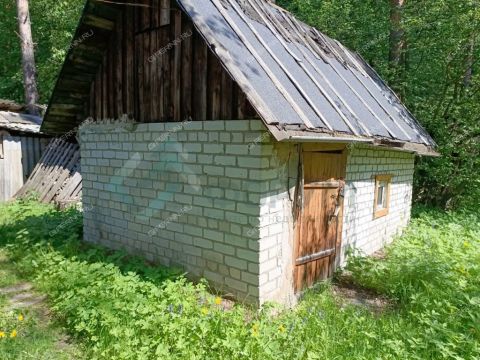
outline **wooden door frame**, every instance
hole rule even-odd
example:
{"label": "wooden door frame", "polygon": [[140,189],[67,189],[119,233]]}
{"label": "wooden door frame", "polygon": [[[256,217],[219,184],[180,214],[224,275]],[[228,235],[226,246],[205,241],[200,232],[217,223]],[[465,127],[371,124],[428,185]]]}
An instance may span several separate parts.
{"label": "wooden door frame", "polygon": [[[294,244],[292,264],[292,273],[295,274],[296,268],[296,260],[298,257],[298,247],[301,228],[301,221],[303,214],[303,195],[305,183],[305,176],[304,165],[305,153],[314,152],[329,154],[327,153],[335,153],[340,155],[343,163],[342,170],[342,177],[345,181],[348,150],[345,144],[312,144],[302,144],[300,148],[301,158],[301,174],[298,175],[301,179],[297,182],[297,186],[301,186],[302,188],[299,193],[302,197],[301,202],[302,206],[299,210],[294,223]],[[337,218],[337,234],[335,251],[333,263],[333,268],[328,270],[333,274],[340,264],[341,256],[344,208],[344,196],[340,197],[341,204],[340,211]],[[301,293],[303,290],[295,290],[295,283],[294,288],[296,293]],[[295,282],[295,276],[292,277]],[[345,196],[345,187],[344,189],[344,194]]]}

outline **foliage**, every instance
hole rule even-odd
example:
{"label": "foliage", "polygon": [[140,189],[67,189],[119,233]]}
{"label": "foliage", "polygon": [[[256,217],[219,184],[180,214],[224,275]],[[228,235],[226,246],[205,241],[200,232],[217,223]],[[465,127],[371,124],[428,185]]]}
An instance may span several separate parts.
{"label": "foliage", "polygon": [[[32,27],[32,34],[34,43],[38,78],[37,79],[40,96],[40,102],[46,103],[50,96],[57,76],[66,54],[80,15],[85,0],[71,0],[67,1],[49,0],[35,0],[29,2]],[[23,91],[20,46],[20,40],[18,36],[18,28],[16,14],[16,0],[2,0],[0,7],[0,51],[2,55],[0,59],[0,98],[15,100],[23,104]]]}
{"label": "foliage", "polygon": [[408,313],[412,324],[423,326],[423,332],[409,331],[406,335],[409,342],[415,342],[420,350],[436,349],[434,358],[454,358],[460,354],[478,354],[480,335],[480,217],[478,213],[459,212],[441,214],[437,211],[422,209],[419,217],[401,238],[392,246],[387,248],[386,261],[370,258],[355,258],[348,267],[354,275],[357,283],[388,295],[402,305],[402,311]]}
{"label": "foliage", "polygon": [[[84,358],[79,347],[70,341],[66,342],[66,338],[60,327],[49,319],[45,308],[38,304],[33,308],[18,310],[10,310],[9,304],[6,300],[7,295],[0,295],[0,359],[5,360],[33,359],[40,360],[45,360],[60,359],[65,360],[69,359],[80,360]],[[0,287],[16,285],[24,283],[15,270],[16,265],[7,258],[4,251],[0,249]],[[11,298],[15,295],[13,293],[8,296]]]}
{"label": "foliage", "polygon": [[80,220],[67,230],[58,225],[79,214],[74,210],[59,212],[46,205],[17,202],[0,208],[0,240],[24,275],[34,279],[37,286],[48,294],[55,314],[78,339],[84,341],[92,359],[382,359],[475,359],[480,356],[480,258],[480,219],[478,215],[421,210],[406,234],[388,249],[386,261],[355,258],[350,268],[357,282],[378,292],[390,296],[395,303],[394,308],[375,315],[364,307],[345,304],[335,295],[327,283],[308,293],[295,310],[285,310],[269,304],[257,312],[239,303],[230,309],[208,292],[207,283],[194,284],[164,268],[156,268],[137,260],[127,269],[130,258],[123,254],[80,243],[81,228]]}
{"label": "foliage", "polygon": [[[480,180],[477,170],[480,166],[480,78],[479,73],[480,41],[476,35],[480,32],[478,1],[434,0],[406,2],[402,20],[407,40],[406,67],[404,80],[396,78],[388,63],[389,45],[389,2],[385,0],[341,0],[279,0],[278,3],[292,11],[301,18],[360,53],[393,87],[403,89],[404,100],[409,108],[432,135],[439,146],[440,158],[421,158],[418,162],[415,180],[416,198],[423,202],[451,208],[458,207],[474,207],[480,202]],[[51,0],[30,1],[33,35],[36,46],[39,88],[42,102],[47,102],[79,17],[84,0],[57,1]],[[0,98],[8,98],[21,101],[23,96],[20,63],[19,40],[15,33],[17,27],[15,0],[4,0],[0,17],[0,49],[2,53],[0,60]],[[471,79],[466,73],[471,64],[473,69]]]}
{"label": "foliage", "polygon": [[33,359],[40,360],[63,359],[61,360],[73,359],[78,360],[83,359],[80,351],[69,344],[58,345],[61,334],[57,328],[50,324],[44,325],[45,320],[40,321],[39,315],[32,313],[23,314],[12,312],[3,312],[0,305],[0,355],[3,360]]}
{"label": "foliage", "polygon": [[[402,83],[396,83],[388,62],[389,44],[389,2],[378,0],[361,1],[357,0],[279,0],[279,4],[291,10],[303,20],[342,42],[362,55],[395,88],[404,88],[406,104],[437,142],[441,158],[423,158],[418,161],[415,186],[417,198],[426,203],[449,207],[474,206],[480,202],[480,179],[478,172],[480,165],[480,78],[479,73],[480,44],[477,36],[480,32],[480,9],[477,1],[431,0],[416,2],[407,2],[403,14],[403,26],[406,33],[407,45],[405,78]],[[473,75],[470,80],[465,72],[473,63]],[[473,40],[474,49],[469,48]]]}

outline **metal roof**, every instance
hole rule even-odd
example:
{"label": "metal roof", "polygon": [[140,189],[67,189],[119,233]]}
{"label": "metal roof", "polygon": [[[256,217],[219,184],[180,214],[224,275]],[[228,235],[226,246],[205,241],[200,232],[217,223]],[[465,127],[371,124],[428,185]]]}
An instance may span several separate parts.
{"label": "metal roof", "polygon": [[40,133],[40,127],[42,123],[42,119],[41,117],[25,114],[16,113],[7,111],[0,111],[0,129],[3,129],[28,133]]}
{"label": "metal roof", "polygon": [[289,12],[266,0],[179,0],[179,2],[235,79],[246,93],[266,123],[285,130],[290,129],[329,133],[337,136],[350,135],[355,137],[391,139],[434,147],[435,143],[393,92],[358,54],[347,49],[340,43],[298,20]]}
{"label": "metal roof", "polygon": [[[369,141],[428,155],[434,155],[435,142],[372,68],[357,54],[347,49],[341,44],[295,18],[291,13],[266,0],[177,0],[178,4],[191,18],[195,26],[232,77],[246,94],[249,100],[277,140],[308,141],[318,140],[345,139],[349,141]],[[78,46],[70,49],[50,101],[42,129],[56,133],[61,129],[67,131],[82,121],[80,111],[84,105],[76,99],[89,98],[89,85],[95,75],[94,67],[101,62],[102,54],[97,52],[88,55],[88,61],[74,62],[76,58],[84,59],[84,49]],[[77,31],[77,36],[89,27],[89,16],[104,18],[111,27],[98,29],[98,35],[85,40],[85,48],[107,49],[108,35],[113,29],[116,13],[121,5],[120,0],[115,5],[88,0]],[[75,79],[75,98],[69,95]],[[65,103],[72,103],[67,110]]]}

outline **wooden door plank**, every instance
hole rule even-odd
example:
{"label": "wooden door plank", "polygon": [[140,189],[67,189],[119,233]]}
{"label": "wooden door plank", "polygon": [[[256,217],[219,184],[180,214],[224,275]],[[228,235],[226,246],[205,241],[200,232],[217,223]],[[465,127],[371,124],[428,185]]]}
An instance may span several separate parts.
{"label": "wooden door plank", "polygon": [[317,281],[331,277],[335,269],[336,254],[340,247],[339,236],[339,225],[340,217],[331,217],[335,212],[339,195],[339,188],[342,184],[345,171],[345,157],[343,153],[326,153],[310,151],[303,154],[304,188],[303,208],[296,225],[295,256],[295,271],[294,275],[295,291],[300,291],[312,285]]}

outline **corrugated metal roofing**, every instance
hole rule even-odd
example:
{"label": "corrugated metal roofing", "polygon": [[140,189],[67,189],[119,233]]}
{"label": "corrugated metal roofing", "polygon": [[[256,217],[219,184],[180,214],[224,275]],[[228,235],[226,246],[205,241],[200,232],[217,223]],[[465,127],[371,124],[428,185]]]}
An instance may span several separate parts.
{"label": "corrugated metal roofing", "polygon": [[0,129],[4,129],[32,133],[40,133],[40,127],[42,123],[42,119],[41,117],[25,114],[16,113],[8,111],[0,111]]}
{"label": "corrugated metal roofing", "polygon": [[302,130],[351,135],[358,137],[389,139],[421,144],[431,147],[436,145],[432,139],[379,76],[359,55],[348,50],[341,44],[298,20],[287,11],[265,0],[178,0],[227,69],[247,94],[261,116],[269,125],[277,125],[281,129],[297,124]]}
{"label": "corrugated metal roofing", "polygon": [[[357,54],[347,49],[343,45],[300,21],[287,11],[266,0],[177,0],[232,77],[246,94],[249,100],[277,140],[296,139],[306,141],[314,136],[316,141],[345,138],[349,141],[372,141],[427,155],[434,155],[435,142],[372,68]],[[82,99],[88,98],[90,89],[89,85],[94,76],[96,67],[102,62],[102,52],[88,53],[88,61],[84,60],[85,52],[78,46],[71,48],[61,71],[44,120],[43,128],[54,133],[69,130],[82,122]],[[116,14],[124,0],[119,0],[113,4],[88,0],[77,33],[78,37],[89,27],[89,16],[104,19],[110,27],[96,29],[96,36],[86,40],[90,49],[106,49],[109,37],[115,23]],[[74,86],[76,99],[69,93]],[[73,80],[82,77],[81,85]]]}

